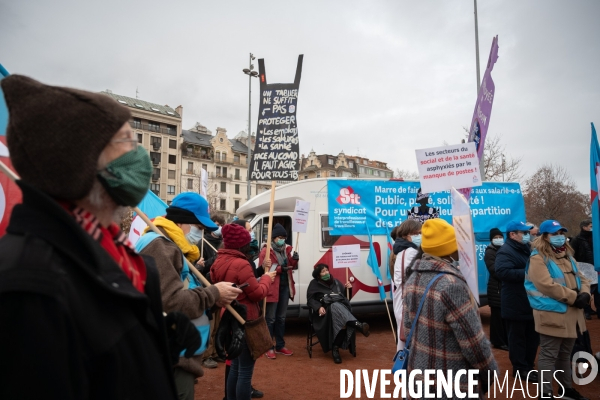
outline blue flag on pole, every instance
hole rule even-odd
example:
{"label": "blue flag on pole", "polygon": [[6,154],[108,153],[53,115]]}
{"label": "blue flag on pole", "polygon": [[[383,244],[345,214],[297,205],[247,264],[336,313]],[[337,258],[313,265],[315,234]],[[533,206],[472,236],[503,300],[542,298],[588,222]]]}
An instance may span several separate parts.
{"label": "blue flag on pole", "polygon": [[384,288],[381,274],[379,268],[379,264],[373,243],[372,235],[371,235],[367,226],[369,241],[370,249],[367,262],[377,279],[379,292],[381,301],[385,301],[385,292]]}
{"label": "blue flag on pole", "polygon": [[[151,220],[159,216],[165,215],[167,206],[161,199],[150,190],[147,193],[138,206],[141,211],[148,216]],[[128,238],[131,243],[135,245],[147,226],[143,220],[140,217],[136,215],[132,221]]]}
{"label": "blue flag on pole", "polygon": [[[598,197],[600,174],[600,149],[594,124],[592,122],[591,127],[592,131],[590,153],[590,176],[591,198],[592,220],[593,228],[592,232],[593,244],[593,248],[600,249],[600,219],[599,196]],[[596,271],[600,272],[600,251],[594,251],[594,265]]]}

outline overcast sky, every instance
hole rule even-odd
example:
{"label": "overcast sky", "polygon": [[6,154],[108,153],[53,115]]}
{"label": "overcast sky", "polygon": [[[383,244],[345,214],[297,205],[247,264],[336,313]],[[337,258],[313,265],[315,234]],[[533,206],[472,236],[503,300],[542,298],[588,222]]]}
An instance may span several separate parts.
{"label": "overcast sky", "polygon": [[[89,1],[85,0],[23,1],[0,0],[0,62],[12,73],[26,74],[46,83],[71,86],[94,91],[108,90],[134,98],[138,87],[141,99],[174,107],[183,105],[183,128],[191,128],[197,120],[214,132],[218,126],[226,128],[231,138],[247,127],[248,103],[248,78],[241,70],[248,67],[248,52],[265,59],[268,83],[292,83],[298,54],[305,54],[297,111],[301,152],[358,154],[389,163],[389,167],[417,171],[414,149],[459,142],[471,120],[476,97],[476,79],[473,1],[280,1]],[[600,0],[565,0],[510,1],[488,0],[478,2],[481,76],[485,69],[493,35],[499,35],[499,58],[492,73],[496,91],[488,135],[500,135],[509,157],[523,157],[522,170],[528,176],[546,162],[565,166],[582,192],[589,193],[589,161],[590,121],[600,127]],[[254,78],[252,98],[252,126],[255,131],[258,108],[258,80]]]}

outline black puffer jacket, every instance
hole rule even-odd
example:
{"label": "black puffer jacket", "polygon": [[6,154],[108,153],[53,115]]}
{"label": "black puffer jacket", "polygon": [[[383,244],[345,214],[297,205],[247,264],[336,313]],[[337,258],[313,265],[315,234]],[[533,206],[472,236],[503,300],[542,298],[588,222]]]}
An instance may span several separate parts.
{"label": "black puffer jacket", "polygon": [[488,280],[487,289],[488,303],[490,307],[501,307],[501,282],[497,276],[495,270],[495,263],[497,251],[501,247],[491,244],[485,249],[484,259],[487,269],[490,275]]}
{"label": "black puffer jacket", "polygon": [[525,275],[525,268],[531,254],[531,250],[528,244],[524,244],[509,238],[502,247],[498,250],[495,263],[495,268],[496,276],[502,281],[501,304],[501,314],[503,318],[514,320],[533,320],[533,312],[531,307],[524,287]]}
{"label": "black puffer jacket", "polygon": [[580,234],[575,237],[570,244],[574,250],[574,258],[577,260],[575,261],[587,263],[594,265],[594,258],[592,240],[592,231],[587,231],[581,230]]}

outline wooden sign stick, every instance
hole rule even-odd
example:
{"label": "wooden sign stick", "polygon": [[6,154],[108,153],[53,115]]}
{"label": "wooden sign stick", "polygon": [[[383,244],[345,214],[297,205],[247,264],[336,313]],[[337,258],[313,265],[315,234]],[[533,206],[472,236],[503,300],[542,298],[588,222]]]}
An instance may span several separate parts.
{"label": "wooden sign stick", "polygon": [[296,252],[298,252],[299,240],[299,236],[300,232],[297,232],[296,243],[294,250]]}
{"label": "wooden sign stick", "polygon": [[[138,207],[135,207],[134,210],[144,221],[153,231],[161,236],[165,236],[153,223]],[[190,270],[201,282],[203,286],[207,287],[211,286],[210,282],[186,259],[185,260]],[[245,324],[244,319],[229,305],[225,306],[229,311],[241,324]]]}
{"label": "wooden sign stick", "polygon": [[[263,268],[265,273],[268,273],[267,269],[264,264],[267,257],[270,259],[271,244],[272,240],[271,238],[273,226],[274,200],[275,202],[275,186],[276,182],[272,180],[271,191],[270,201],[269,216],[269,221],[268,230],[266,251],[265,255],[265,259],[263,259]],[[266,304],[267,296],[263,300],[263,317],[267,316],[266,315]]]}

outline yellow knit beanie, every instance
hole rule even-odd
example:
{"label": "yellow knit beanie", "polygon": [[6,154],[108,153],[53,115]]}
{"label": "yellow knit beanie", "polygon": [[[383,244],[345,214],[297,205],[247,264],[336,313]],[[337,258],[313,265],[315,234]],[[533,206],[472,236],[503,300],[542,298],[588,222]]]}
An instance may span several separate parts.
{"label": "yellow knit beanie", "polygon": [[422,241],[421,245],[423,252],[439,257],[447,256],[458,250],[457,246],[454,228],[444,220],[440,218],[426,220],[422,227]]}

